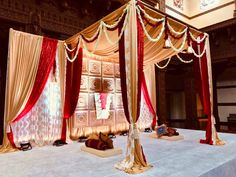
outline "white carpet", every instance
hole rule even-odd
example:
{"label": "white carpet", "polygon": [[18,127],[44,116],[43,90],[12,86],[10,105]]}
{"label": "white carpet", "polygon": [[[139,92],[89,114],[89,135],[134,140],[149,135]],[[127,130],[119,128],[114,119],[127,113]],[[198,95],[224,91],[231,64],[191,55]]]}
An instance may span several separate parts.
{"label": "white carpet", "polygon": [[[130,175],[118,170],[113,167],[115,163],[123,159],[125,154],[107,158],[101,158],[81,151],[80,148],[81,143],[75,143],[59,147],[49,146],[34,148],[30,151],[22,152],[22,151],[4,154],[0,154],[0,176],[3,177],[125,177],[129,176],[146,177],[193,177],[197,176],[206,177],[214,176],[225,177],[236,177],[236,135],[232,134],[219,134],[221,139],[226,141],[226,146],[213,146],[201,144],[199,143],[199,139],[204,137],[204,132],[200,131],[184,130],[177,130],[184,136],[184,140],[176,141],[169,141],[150,138],[150,134],[143,133],[141,136],[141,140],[148,162],[154,165],[152,169],[144,173],[136,175]],[[114,147],[121,147],[125,153],[125,150],[127,137],[116,136],[118,137],[114,140]]]}

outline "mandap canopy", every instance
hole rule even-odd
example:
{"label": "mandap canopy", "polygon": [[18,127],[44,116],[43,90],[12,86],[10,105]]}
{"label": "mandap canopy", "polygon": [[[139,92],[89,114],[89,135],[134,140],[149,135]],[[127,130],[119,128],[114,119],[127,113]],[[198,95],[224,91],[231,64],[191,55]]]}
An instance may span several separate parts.
{"label": "mandap canopy", "polygon": [[[176,54],[180,61],[187,63],[194,62],[194,67],[199,87],[199,93],[205,112],[208,117],[208,121],[205,140],[200,140],[201,143],[215,145],[224,143],[219,140],[215,127],[215,119],[213,115],[211,63],[208,35],[175,20],[143,4],[140,1],[132,0],[125,5],[96,23],[68,39],[64,42],[40,37],[30,43],[28,51],[25,55],[30,59],[25,63],[16,59],[18,49],[13,46],[9,53],[8,74],[5,113],[5,124],[7,136],[5,136],[2,151],[15,145],[11,126],[27,114],[34,106],[45,87],[47,79],[50,75],[50,72],[55,65],[59,65],[59,75],[61,94],[61,104],[65,105],[63,109],[63,123],[61,137],[62,141],[66,141],[67,121],[74,113],[80,92],[83,54],[95,56],[99,60],[116,62],[114,63],[120,63],[120,70],[122,97],[125,115],[129,125],[129,131],[126,158],[114,166],[119,169],[123,170],[129,173],[138,173],[146,170],[152,167],[147,162],[140,142],[138,130],[136,123],[139,119],[140,111],[141,89],[147,90],[145,82],[145,75],[148,83],[148,89],[155,84],[151,82],[155,80],[155,74],[153,69],[155,64],[160,68],[166,67],[171,59]],[[187,61],[184,60],[177,54],[182,52],[193,53],[194,58]],[[165,66],[159,66],[158,63],[168,58]],[[42,48],[38,51],[32,52],[31,48],[36,48],[42,45]],[[11,33],[9,46],[14,44]],[[24,70],[23,75],[19,67],[22,66]],[[68,58],[65,66],[64,58]],[[64,73],[66,69],[66,79],[64,79]],[[21,43],[14,46],[22,47]],[[20,35],[15,35],[15,38],[20,38]],[[64,87],[63,83],[65,83],[65,97],[64,94]],[[57,58],[57,63],[55,64],[55,58]],[[21,72],[21,76],[16,74]],[[33,35],[28,38],[34,38]],[[151,100],[147,104],[151,104]]]}

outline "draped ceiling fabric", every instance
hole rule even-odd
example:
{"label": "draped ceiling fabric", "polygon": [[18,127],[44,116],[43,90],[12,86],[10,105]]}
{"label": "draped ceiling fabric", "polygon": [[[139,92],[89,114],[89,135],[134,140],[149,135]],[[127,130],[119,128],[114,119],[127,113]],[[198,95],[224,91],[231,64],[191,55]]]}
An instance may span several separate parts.
{"label": "draped ceiling fabric", "polygon": [[[144,37],[143,65],[145,69],[153,67],[153,65],[171,57],[192,47],[192,43],[196,40],[198,46],[202,45],[204,46],[202,51],[192,51],[197,58],[202,58],[203,54],[207,52],[207,65],[208,69],[207,71],[209,79],[208,82],[209,87],[206,91],[211,95],[208,99],[212,99],[212,84],[210,80],[211,76],[211,70],[209,51],[209,46],[203,41],[207,41],[208,35],[186,25],[162,14],[157,11],[143,5],[139,1],[131,0],[130,2],[79,33],[66,40],[66,44],[74,46],[79,45],[87,52],[100,57],[100,59],[123,63],[123,67],[125,67],[125,71],[121,77],[126,77],[127,82],[121,82],[123,102],[127,120],[130,124],[130,135],[128,138],[128,152],[125,160],[115,166],[130,173],[138,173],[150,167],[145,159],[138,135],[136,132],[135,124],[138,118],[140,109],[139,90],[139,73],[138,69],[140,64],[139,57],[141,55],[139,43],[137,38],[141,36],[137,33],[141,31],[145,34]],[[215,130],[214,117],[211,112],[211,118],[208,124]],[[120,44],[123,39],[124,43],[126,49],[122,52]],[[170,42],[170,48],[162,48],[166,42]],[[202,34],[204,34],[204,39],[197,41],[197,37]],[[217,137],[216,131],[211,131],[211,137]],[[151,90],[150,85],[155,85],[148,82],[147,90]],[[212,107],[212,101],[208,100],[208,106]],[[121,55],[125,56],[125,61],[121,61]],[[116,27],[121,23],[124,25],[120,28]],[[212,139],[213,145],[218,143]]]}

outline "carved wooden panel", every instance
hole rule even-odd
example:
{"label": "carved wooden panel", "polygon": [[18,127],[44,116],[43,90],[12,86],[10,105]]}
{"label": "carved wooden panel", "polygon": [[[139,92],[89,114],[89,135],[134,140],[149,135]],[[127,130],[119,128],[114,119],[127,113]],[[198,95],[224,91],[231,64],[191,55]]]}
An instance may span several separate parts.
{"label": "carved wooden panel", "polygon": [[86,111],[76,111],[75,114],[74,123],[74,127],[77,128],[88,126],[88,112]]}
{"label": "carved wooden panel", "polygon": [[116,94],[116,108],[123,108],[123,106],[122,95],[120,94]]}
{"label": "carved wooden panel", "polygon": [[89,93],[89,105],[88,106],[90,110],[95,110],[95,102],[94,93]]}
{"label": "carved wooden panel", "polygon": [[97,91],[97,92],[101,91],[102,88],[101,85],[102,87],[101,82],[101,78],[99,77],[90,77],[89,80],[89,87],[90,91]]}
{"label": "carved wooden panel", "polygon": [[120,77],[120,71],[119,64],[115,64],[115,75],[116,77]]}
{"label": "carved wooden panel", "polygon": [[103,76],[109,76],[113,77],[114,75],[114,64],[110,62],[103,62],[102,65],[102,70]]}
{"label": "carved wooden panel", "polygon": [[117,109],[116,112],[116,123],[126,123],[127,121],[125,117],[124,110],[122,109]]}
{"label": "carved wooden panel", "polygon": [[88,72],[88,59],[87,58],[83,58],[82,70],[82,74],[87,74]]}
{"label": "carved wooden panel", "polygon": [[81,78],[81,86],[80,87],[81,91],[87,91],[88,89],[88,76],[84,75],[86,76],[82,75]]}
{"label": "carved wooden panel", "polygon": [[89,74],[92,75],[100,76],[101,74],[101,62],[100,61],[90,60],[89,61]]}
{"label": "carved wooden panel", "polygon": [[96,115],[96,111],[89,111],[89,126],[93,127],[98,126],[96,127],[101,126],[103,125],[103,120],[102,119],[98,120],[100,119],[97,119]]}
{"label": "carved wooden panel", "polygon": [[112,99],[110,107],[111,111],[113,109],[115,109],[115,94],[112,94]]}
{"label": "carved wooden panel", "polygon": [[103,84],[102,82],[103,86],[103,91],[106,92],[113,92],[115,89],[114,78],[103,78]]}
{"label": "carved wooden panel", "polygon": [[88,109],[88,94],[86,93],[81,93],[80,92],[79,97],[77,105],[77,108],[82,109]]}
{"label": "carved wooden panel", "polygon": [[116,92],[121,92],[120,78],[116,78],[116,87],[115,85],[116,89]]}
{"label": "carved wooden panel", "polygon": [[115,125],[115,111],[110,111],[110,115],[108,119],[104,119],[103,121],[103,125]]}

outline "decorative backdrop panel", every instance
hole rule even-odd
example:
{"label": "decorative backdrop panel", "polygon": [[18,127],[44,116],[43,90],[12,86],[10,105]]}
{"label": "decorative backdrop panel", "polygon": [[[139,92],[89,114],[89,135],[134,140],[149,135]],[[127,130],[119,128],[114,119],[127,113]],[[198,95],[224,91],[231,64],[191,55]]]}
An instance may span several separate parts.
{"label": "decorative backdrop panel", "polygon": [[[101,131],[106,132],[111,132],[115,133],[119,131],[123,131],[128,129],[128,124],[124,114],[122,100],[120,82],[119,64],[114,64],[116,63],[98,61],[93,59],[85,58],[84,57],[83,64],[81,83],[81,91],[73,121],[73,128],[77,130],[72,132],[73,137],[85,136],[93,132],[97,132]],[[98,120],[96,116],[95,102],[94,95],[95,92],[112,93],[112,99],[110,109],[110,115],[108,119]]]}

